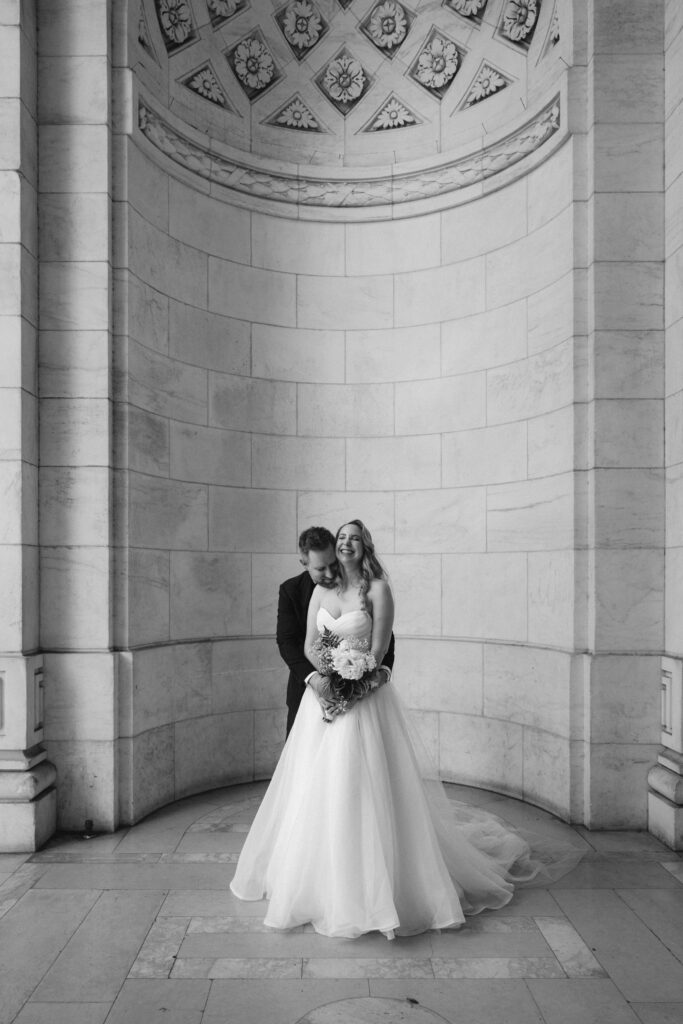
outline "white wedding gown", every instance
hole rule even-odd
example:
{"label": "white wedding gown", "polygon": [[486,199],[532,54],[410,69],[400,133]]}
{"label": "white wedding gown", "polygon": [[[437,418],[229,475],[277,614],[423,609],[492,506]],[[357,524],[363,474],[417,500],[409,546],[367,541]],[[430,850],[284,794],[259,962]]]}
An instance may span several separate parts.
{"label": "white wedding gown", "polygon": [[[407,715],[393,686],[387,683],[330,723],[325,723],[315,694],[307,688],[285,747],[246,840],[230,889],[243,900],[269,899],[265,924],[275,929],[288,929],[310,922],[322,935],[353,937],[378,929],[390,938],[461,925],[467,914],[503,907],[512,897],[516,883],[530,880],[547,869],[525,839],[494,816],[448,800],[432,769],[422,763]],[[371,638],[372,619],[365,610],[350,611],[335,619],[326,609],[319,609],[318,628],[326,626],[338,635]],[[580,856],[572,847],[552,852],[551,878],[573,867]]]}

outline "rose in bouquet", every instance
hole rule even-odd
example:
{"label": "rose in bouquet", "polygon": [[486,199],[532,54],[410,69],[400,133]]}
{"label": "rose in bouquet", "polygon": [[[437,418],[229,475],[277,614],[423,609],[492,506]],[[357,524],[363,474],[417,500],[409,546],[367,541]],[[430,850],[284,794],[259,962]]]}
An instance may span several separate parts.
{"label": "rose in bouquet", "polygon": [[326,686],[320,695],[326,703],[326,709],[323,715],[324,721],[331,721],[335,715],[346,712],[351,706],[380,685],[375,675],[376,661],[369,649],[367,640],[359,638],[341,638],[325,627],[323,632],[314,645],[314,649],[318,657],[320,674],[326,677]]}

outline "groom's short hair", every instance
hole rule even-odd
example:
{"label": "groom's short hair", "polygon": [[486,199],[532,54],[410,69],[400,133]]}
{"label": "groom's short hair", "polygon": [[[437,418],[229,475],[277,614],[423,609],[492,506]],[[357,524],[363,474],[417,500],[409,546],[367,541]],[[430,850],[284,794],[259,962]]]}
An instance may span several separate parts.
{"label": "groom's short hair", "polygon": [[335,548],[335,537],[327,528],[319,526],[313,526],[306,529],[300,534],[299,541],[299,549],[302,555],[307,555],[312,550],[323,551],[330,547]]}

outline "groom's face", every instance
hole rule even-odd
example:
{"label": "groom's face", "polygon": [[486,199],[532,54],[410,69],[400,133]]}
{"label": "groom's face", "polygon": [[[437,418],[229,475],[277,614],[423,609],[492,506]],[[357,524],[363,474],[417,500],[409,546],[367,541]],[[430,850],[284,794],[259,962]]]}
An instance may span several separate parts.
{"label": "groom's face", "polygon": [[301,553],[301,563],[306,568],[314,583],[329,588],[335,585],[338,570],[336,553],[331,545],[323,550],[310,550],[307,554]]}

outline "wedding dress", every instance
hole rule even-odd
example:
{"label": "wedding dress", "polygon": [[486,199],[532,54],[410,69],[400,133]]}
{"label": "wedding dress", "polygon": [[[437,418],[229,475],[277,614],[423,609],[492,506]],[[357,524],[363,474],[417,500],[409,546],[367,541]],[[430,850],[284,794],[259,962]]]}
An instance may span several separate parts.
{"label": "wedding dress", "polygon": [[[390,682],[371,693],[349,710],[326,724],[314,692],[307,687],[291,732],[241,852],[230,890],[244,900],[270,900],[264,924],[276,929],[288,929],[311,922],[318,933],[353,938],[377,929],[389,938],[462,925],[467,915],[502,907],[513,897],[515,884],[531,880],[548,869],[525,839],[495,816],[449,800],[433,769],[423,763],[417,738],[410,732],[409,717]],[[336,619],[323,607],[318,612],[318,629],[326,626],[340,637],[371,638],[372,619],[366,610],[347,611]],[[550,879],[569,870],[581,856],[571,847],[544,855],[551,863]]]}

